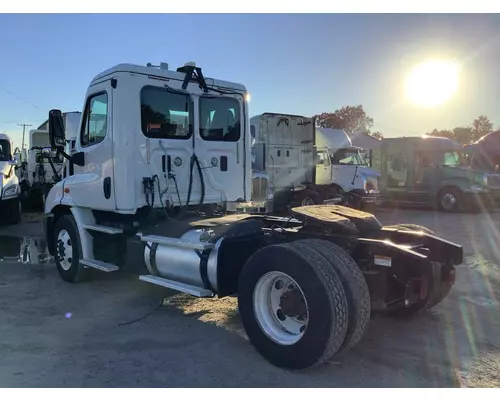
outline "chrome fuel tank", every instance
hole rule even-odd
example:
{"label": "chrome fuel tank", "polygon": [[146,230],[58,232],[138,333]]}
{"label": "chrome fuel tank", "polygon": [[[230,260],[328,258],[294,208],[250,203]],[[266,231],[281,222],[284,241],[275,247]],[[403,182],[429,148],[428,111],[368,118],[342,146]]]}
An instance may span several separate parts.
{"label": "chrome fuel tank", "polygon": [[214,243],[208,241],[213,235],[213,231],[205,229],[194,229],[185,233],[179,238],[172,238],[160,236],[148,236],[147,246],[145,247],[144,258],[146,266],[151,274],[157,276],[174,281],[212,290],[217,291],[217,267],[218,253],[221,245],[224,239],[220,238]]}

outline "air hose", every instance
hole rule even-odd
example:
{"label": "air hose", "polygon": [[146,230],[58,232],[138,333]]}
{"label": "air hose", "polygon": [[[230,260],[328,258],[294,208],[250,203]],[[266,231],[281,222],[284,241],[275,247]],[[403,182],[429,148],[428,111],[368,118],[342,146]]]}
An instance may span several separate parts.
{"label": "air hose", "polygon": [[185,207],[189,206],[190,201],[191,197],[193,182],[193,171],[195,163],[196,165],[200,179],[201,187],[201,195],[199,204],[200,208],[203,204],[204,199],[205,195],[205,184],[201,166],[199,162],[199,158],[194,153],[191,158],[190,165],[190,176],[188,192],[187,199]]}

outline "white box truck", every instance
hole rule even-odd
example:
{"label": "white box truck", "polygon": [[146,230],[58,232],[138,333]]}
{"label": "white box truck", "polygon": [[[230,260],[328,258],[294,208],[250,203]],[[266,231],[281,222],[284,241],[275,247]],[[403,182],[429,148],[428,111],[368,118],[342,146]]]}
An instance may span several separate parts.
{"label": "white box truck", "polygon": [[[21,197],[23,204],[29,208],[43,208],[45,197],[51,187],[60,180],[64,173],[63,169],[66,161],[62,155],[55,150],[51,150],[48,128],[48,120],[37,129],[30,130],[28,137],[28,149],[22,149],[18,161],[18,167],[16,172],[18,176],[21,189]],[[68,112],[63,114],[63,119],[68,139],[76,138],[81,118],[81,112]]]}
{"label": "white box truck", "polygon": [[273,212],[281,212],[297,205],[332,204],[339,203],[355,208],[362,209],[378,201],[378,173],[367,166],[360,153],[360,149],[352,145],[351,140],[344,130],[315,127],[315,119],[297,115],[270,113],[264,113],[250,118],[250,128],[253,139],[252,152],[252,198],[249,203],[228,204],[229,211],[262,213]]}

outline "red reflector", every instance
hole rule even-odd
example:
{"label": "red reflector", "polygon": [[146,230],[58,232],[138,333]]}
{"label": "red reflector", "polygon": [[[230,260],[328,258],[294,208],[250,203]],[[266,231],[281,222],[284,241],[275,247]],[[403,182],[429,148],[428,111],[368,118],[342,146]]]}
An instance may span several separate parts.
{"label": "red reflector", "polygon": [[456,272],[454,268],[451,268],[448,274],[447,281],[448,283],[453,284],[455,282],[456,278]]}

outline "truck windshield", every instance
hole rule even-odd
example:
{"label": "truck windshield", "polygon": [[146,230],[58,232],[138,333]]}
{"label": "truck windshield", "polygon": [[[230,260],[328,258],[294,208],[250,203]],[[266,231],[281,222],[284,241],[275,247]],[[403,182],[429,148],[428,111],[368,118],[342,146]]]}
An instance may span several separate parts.
{"label": "truck windshield", "polygon": [[0,140],[0,161],[8,161],[11,159],[10,152],[10,145],[9,141],[5,140]]}
{"label": "truck windshield", "polygon": [[212,141],[236,142],[240,139],[241,131],[240,103],[236,98],[228,97],[211,97],[205,96],[200,98],[199,108],[200,130],[200,135],[203,140]]}
{"label": "truck windshield", "polygon": [[365,164],[358,150],[354,149],[340,149],[334,153],[331,157],[331,161],[333,165],[363,165]]}

